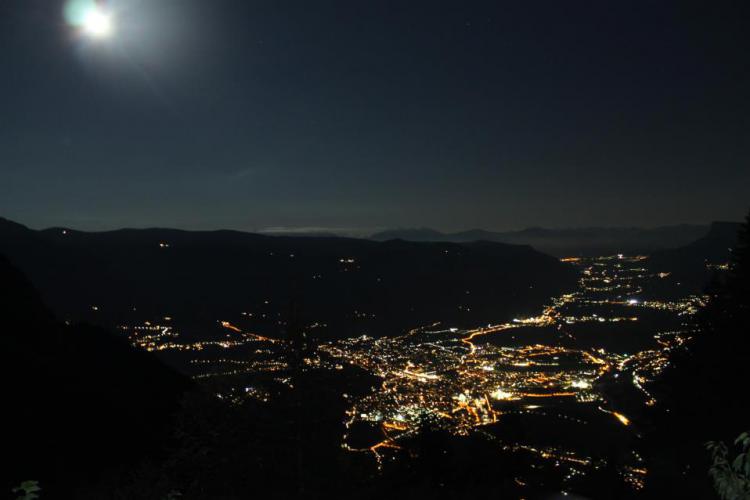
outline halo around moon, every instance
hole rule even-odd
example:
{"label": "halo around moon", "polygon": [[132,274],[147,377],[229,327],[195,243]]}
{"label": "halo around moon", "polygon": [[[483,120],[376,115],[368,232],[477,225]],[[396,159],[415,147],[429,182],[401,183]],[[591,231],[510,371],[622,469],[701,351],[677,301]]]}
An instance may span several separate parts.
{"label": "halo around moon", "polygon": [[112,14],[99,2],[92,0],[70,0],[65,4],[64,13],[66,21],[72,26],[91,38],[99,39],[108,37],[112,35],[114,31],[114,24]]}

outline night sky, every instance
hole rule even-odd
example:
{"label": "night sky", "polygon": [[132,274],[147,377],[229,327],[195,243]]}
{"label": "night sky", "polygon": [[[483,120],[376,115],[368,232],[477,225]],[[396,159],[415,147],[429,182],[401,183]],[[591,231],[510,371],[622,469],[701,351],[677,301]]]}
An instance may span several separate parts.
{"label": "night sky", "polygon": [[0,0],[0,215],[34,227],[67,226],[82,229],[157,226],[211,229],[326,228],[352,234],[390,227],[428,226],[444,230],[480,228],[502,230],[536,226],[560,227],[702,223],[718,219],[740,220],[750,206],[750,1],[527,1],[121,0],[105,2],[116,24],[112,37],[96,40],[82,35],[64,21],[62,0]]}

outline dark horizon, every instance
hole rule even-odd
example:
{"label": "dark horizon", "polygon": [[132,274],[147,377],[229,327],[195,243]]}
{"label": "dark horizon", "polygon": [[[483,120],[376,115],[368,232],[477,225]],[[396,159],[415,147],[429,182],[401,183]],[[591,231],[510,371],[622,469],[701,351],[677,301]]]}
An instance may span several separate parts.
{"label": "dark horizon", "polygon": [[271,227],[249,228],[219,227],[190,227],[151,225],[137,225],[90,228],[79,226],[57,225],[48,225],[36,226],[0,214],[0,221],[4,220],[11,223],[18,224],[35,231],[45,231],[59,229],[77,231],[87,233],[102,233],[126,230],[171,230],[191,232],[215,232],[226,231],[257,234],[272,236],[333,236],[347,238],[362,238],[366,239],[383,233],[405,231],[433,231],[446,236],[463,233],[482,232],[503,234],[518,233],[537,230],[559,232],[569,232],[592,230],[619,231],[633,230],[654,231],[673,228],[709,228],[713,225],[726,223],[739,225],[742,220],[741,216],[731,220],[713,220],[702,223],[681,223],[647,226],[626,225],[616,226],[545,226],[535,225],[515,228],[497,229],[478,227],[467,227],[454,230],[442,230],[435,227],[421,226],[407,227],[403,226],[364,228],[322,227],[318,226],[302,227]]}

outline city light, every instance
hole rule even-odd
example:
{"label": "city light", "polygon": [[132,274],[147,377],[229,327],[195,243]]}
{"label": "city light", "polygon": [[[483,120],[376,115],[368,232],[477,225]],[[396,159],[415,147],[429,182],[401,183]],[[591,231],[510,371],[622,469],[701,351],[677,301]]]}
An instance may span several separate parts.
{"label": "city light", "polygon": [[512,398],[513,397],[513,393],[505,391],[499,388],[496,390],[491,394],[494,399],[501,400],[508,400]]}
{"label": "city light", "polygon": [[[348,405],[344,418],[345,429],[369,427],[379,434],[374,441],[355,445],[346,431],[340,446],[347,451],[372,454],[379,467],[402,452],[406,440],[418,433],[426,417],[448,433],[463,437],[502,422],[508,415],[529,416],[580,426],[582,433],[593,420],[589,408],[606,414],[612,425],[632,427],[630,419],[607,396],[612,384],[625,384],[642,397],[641,404],[652,407],[656,402],[649,385],[668,366],[671,351],[689,338],[682,317],[695,314],[705,298],[690,295],[682,299],[659,300],[643,293],[647,282],[662,279],[663,273],[650,272],[642,266],[645,256],[618,256],[576,259],[569,262],[581,271],[577,288],[550,299],[537,315],[518,316],[510,320],[467,330],[434,322],[398,335],[379,337],[361,335],[322,343],[302,361],[305,369],[341,372],[355,367],[381,380],[368,393],[343,395]],[[238,321],[217,320],[222,336],[214,340],[182,341],[171,317],[168,325],[146,322],[133,326],[121,326],[133,344],[149,351],[175,351],[194,356],[189,362],[195,379],[266,374],[285,387],[294,388],[294,377],[290,374],[291,342],[248,332],[242,322],[267,314],[244,311],[238,312]],[[596,464],[584,449],[567,449],[562,445],[543,447],[518,442],[502,444],[503,449],[533,454],[542,463],[569,467],[566,479],[583,475]],[[576,343],[576,329],[593,327],[599,330],[614,327],[643,332],[650,340],[648,346],[628,354],[597,345],[593,347]],[[273,397],[270,388],[255,380],[249,385],[245,382],[221,396],[225,401],[239,402],[248,398],[266,402]],[[621,467],[622,479],[636,489],[641,488],[646,470],[639,459]],[[642,314],[655,313],[673,319],[674,329],[651,331],[648,324],[640,325]],[[523,336],[538,334],[547,333],[547,341],[523,341]],[[348,266],[360,261],[346,256],[338,263]],[[637,306],[637,315],[623,313],[628,306]],[[308,324],[310,330],[326,325],[319,320]],[[354,310],[355,317],[370,315],[360,310]]]}

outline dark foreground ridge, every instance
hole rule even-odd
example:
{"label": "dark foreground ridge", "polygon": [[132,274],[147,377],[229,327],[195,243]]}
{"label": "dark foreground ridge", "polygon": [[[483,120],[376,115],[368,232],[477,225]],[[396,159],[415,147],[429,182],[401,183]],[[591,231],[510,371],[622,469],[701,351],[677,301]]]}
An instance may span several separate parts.
{"label": "dark foreground ridge", "polygon": [[19,479],[42,480],[49,499],[107,471],[130,465],[160,451],[172,425],[172,415],[177,410],[181,394],[191,385],[190,381],[165,366],[149,353],[137,350],[105,330],[85,325],[68,326],[58,322],[44,306],[31,285],[4,257],[0,256],[0,329],[2,333],[2,391],[5,402],[11,402],[4,413],[3,436],[3,453],[13,459],[6,463],[2,491],[7,494]]}

